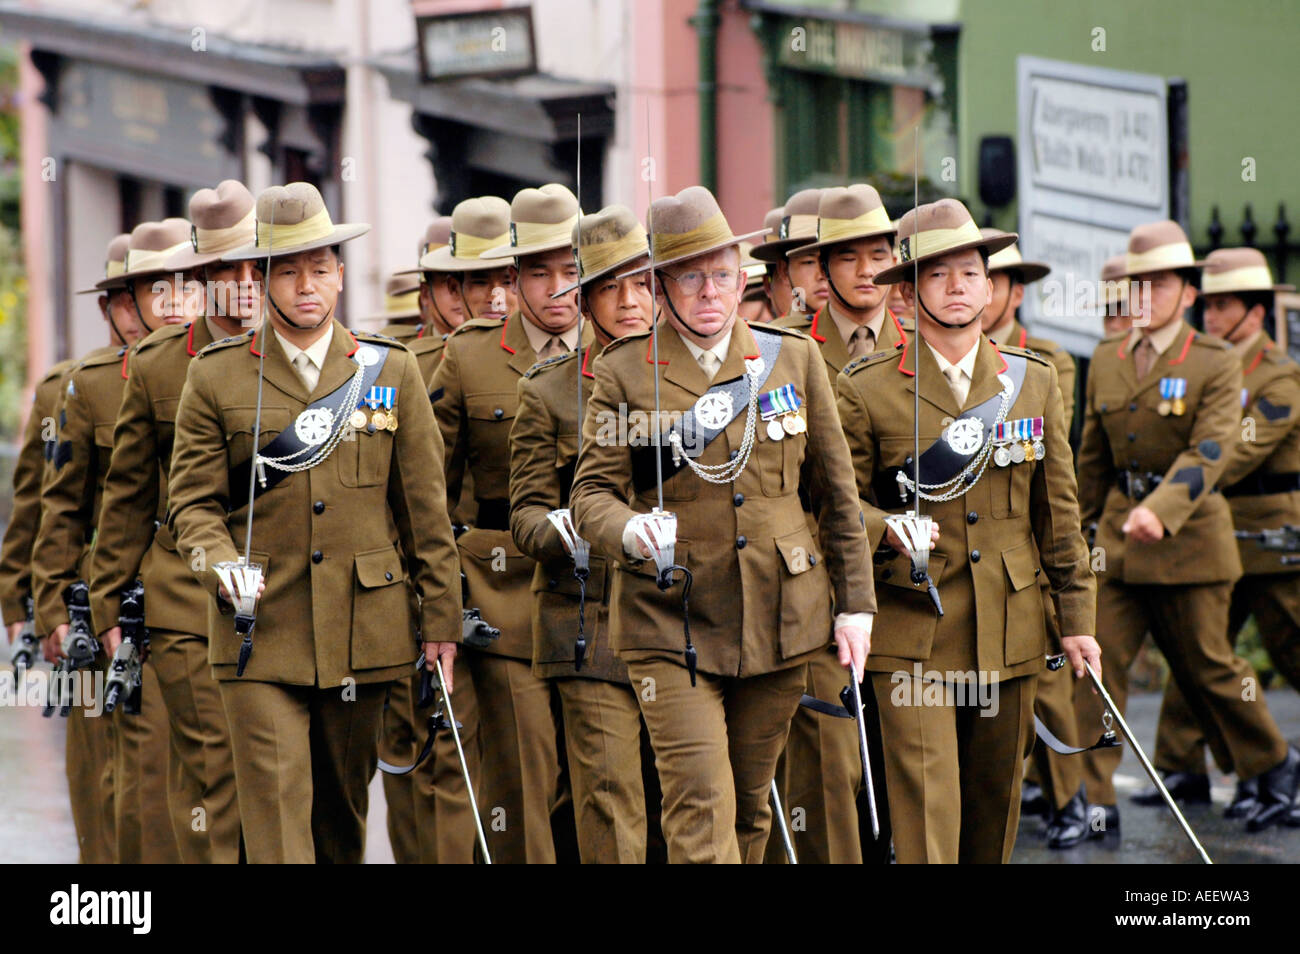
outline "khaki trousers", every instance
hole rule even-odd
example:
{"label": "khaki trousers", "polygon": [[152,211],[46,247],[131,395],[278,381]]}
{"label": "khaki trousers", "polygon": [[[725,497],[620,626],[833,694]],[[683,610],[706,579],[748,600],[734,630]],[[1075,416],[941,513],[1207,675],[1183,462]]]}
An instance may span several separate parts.
{"label": "khaki trousers", "polygon": [[156,674],[169,723],[170,757],[167,788],[175,837],[183,863],[239,863],[241,836],[230,731],[218,686],[208,662],[208,642],[205,637],[181,632],[150,629],[151,649],[148,664]]}
{"label": "khaki trousers", "polygon": [[84,864],[113,864],[116,859],[114,792],[113,774],[115,758],[114,721],[104,714],[90,716],[79,706],[73,706],[66,721],[65,746],[65,770],[74,825],[78,841],[80,862]]}
{"label": "khaki trousers", "polygon": [[[383,775],[383,786],[388,807],[388,829],[396,863],[416,863],[473,864],[477,840],[468,795],[453,736],[448,729],[437,733],[432,753],[413,772],[403,776]],[[386,761],[408,765],[418,754],[427,739],[427,710],[417,710],[419,674],[393,684],[384,721],[385,732],[380,746]],[[480,794],[481,762],[479,753],[478,710],[466,652],[461,651],[454,662],[452,702],[476,795]]]}
{"label": "khaki trousers", "polygon": [[691,687],[687,670],[674,662],[654,658],[628,662],[629,672],[649,732],[662,792],[662,827],[670,863],[762,863],[771,824],[770,788],[806,679],[804,665],[744,679],[698,674],[697,686]]}
{"label": "khaki trousers", "polygon": [[[1102,652],[1104,683],[1117,706],[1126,706],[1129,670],[1146,632],[1150,631],[1169,664],[1172,675],[1204,730],[1219,734],[1241,778],[1251,778],[1280,764],[1286,755],[1286,743],[1270,713],[1251,666],[1235,654],[1227,636],[1231,584],[1169,585],[1127,585],[1104,578],[1098,588],[1097,629]],[[1123,754],[1119,747],[1092,751],[1079,755],[1089,803],[1114,806],[1116,799],[1112,778]],[[1080,739],[1096,734],[1104,707],[1088,680],[1076,683],[1075,700]]]}
{"label": "khaki trousers", "polygon": [[116,860],[118,864],[176,864],[181,860],[168,799],[168,770],[171,748],[167,709],[164,705],[157,674],[150,663],[142,666],[141,714],[127,715],[120,705],[111,715],[106,713],[101,718],[114,720],[114,797]]}
{"label": "khaki trousers", "polygon": [[233,680],[218,683],[231,732],[238,801],[249,863],[359,863],[363,862],[369,782],[376,770],[381,714],[388,683],[319,688]]}
{"label": "khaki trousers", "polygon": [[561,816],[570,809],[567,784],[561,773],[561,732],[558,700],[550,683],[533,675],[530,662],[464,649],[478,702],[482,776],[477,796],[493,863],[554,864],[559,856],[575,855],[568,838],[557,846],[554,828],[572,831],[572,814],[565,825]]}
{"label": "khaki trousers", "polygon": [[593,679],[565,678],[553,680],[561,701],[566,756],[573,801],[579,856],[582,863],[645,863],[647,846],[647,809],[642,756],[643,723],[635,691],[629,686]]}
{"label": "khaki trousers", "polygon": [[[1057,738],[1067,745],[1091,744],[1096,738],[1087,738],[1083,744],[1078,739],[1078,725],[1074,709],[1074,674],[1068,665],[1054,671],[1045,669],[1038,676],[1033,712]],[[1036,739],[1033,747],[1031,767],[1036,770],[1034,780],[1043,786],[1050,803],[1058,810],[1064,807],[1080,788],[1082,777],[1080,764],[1075,756],[1060,755]],[[1054,603],[1047,587],[1041,587],[1050,644],[1059,643],[1060,632]]]}
{"label": "khaki trousers", "polygon": [[990,705],[980,706],[969,691],[923,691],[927,687],[908,672],[870,673],[885,747],[885,766],[895,853],[898,863],[1006,863],[1011,856],[1018,827],[1023,766],[1034,740],[1032,717],[1037,676],[1014,678],[986,686]]}

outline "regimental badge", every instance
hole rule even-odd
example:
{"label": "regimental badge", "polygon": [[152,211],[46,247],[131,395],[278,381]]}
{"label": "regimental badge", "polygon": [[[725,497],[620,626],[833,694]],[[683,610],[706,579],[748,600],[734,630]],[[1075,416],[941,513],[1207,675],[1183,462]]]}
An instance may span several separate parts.
{"label": "regimental badge", "polygon": [[955,420],[949,425],[944,434],[945,440],[953,451],[964,456],[970,456],[977,452],[984,443],[984,425],[982,419],[971,417],[963,417]]}
{"label": "regimental badge", "polygon": [[363,366],[368,367],[377,363],[380,359],[380,355],[378,351],[375,347],[368,345],[362,345],[356,353],[355,360]]}
{"label": "regimental badge", "polygon": [[759,395],[759,405],[761,417],[766,423],[766,432],[770,440],[782,440],[786,435],[795,436],[806,431],[807,425],[800,412],[803,403],[793,384],[789,383],[779,388]]}
{"label": "regimental badge", "polygon": [[696,403],[694,407],[694,414],[700,425],[709,430],[719,430],[725,427],[733,417],[733,403],[730,394],[723,392],[709,392],[702,396]]}
{"label": "regimental badge", "polygon": [[294,423],[295,434],[305,445],[314,446],[324,443],[333,431],[333,416],[328,409],[319,407],[305,409],[296,419]]}
{"label": "regimental badge", "polygon": [[1157,412],[1162,416],[1180,416],[1185,413],[1186,407],[1184,400],[1187,392],[1187,379],[1179,378],[1162,378],[1159,383],[1159,390],[1162,399],[1157,407]]}

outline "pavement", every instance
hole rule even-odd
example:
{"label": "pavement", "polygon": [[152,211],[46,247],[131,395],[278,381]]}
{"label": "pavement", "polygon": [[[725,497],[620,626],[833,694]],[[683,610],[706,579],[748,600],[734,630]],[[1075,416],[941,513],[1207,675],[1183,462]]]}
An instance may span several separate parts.
{"label": "pavement", "polygon": [[[0,863],[76,863],[76,839],[68,808],[64,763],[65,721],[56,716],[45,720],[38,708],[0,707],[0,834]],[[1128,745],[1115,783],[1120,791],[1121,836],[1063,851],[1047,850],[1039,833],[1043,823],[1037,819],[1022,819],[1012,863],[1055,864],[1198,863],[1197,855],[1167,808],[1137,806],[1128,801],[1128,795],[1150,784]],[[1300,863],[1300,829],[1275,828],[1258,836],[1245,832],[1243,823],[1224,820],[1221,814],[1232,794],[1236,781],[1212,771],[1212,805],[1186,807],[1184,815],[1214,861],[1242,863]],[[393,859],[386,828],[386,809],[379,776],[371,783],[366,862],[391,863]],[[1160,697],[1155,694],[1134,694],[1126,717],[1149,754],[1152,750]],[[1264,693],[1275,718],[1293,744],[1300,744],[1300,695],[1287,688]]]}

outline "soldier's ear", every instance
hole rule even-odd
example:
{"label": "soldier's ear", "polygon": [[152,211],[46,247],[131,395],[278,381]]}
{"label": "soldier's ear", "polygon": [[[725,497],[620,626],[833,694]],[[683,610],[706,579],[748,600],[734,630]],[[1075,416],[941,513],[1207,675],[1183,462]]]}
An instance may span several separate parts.
{"label": "soldier's ear", "polygon": [[1019,308],[1024,300],[1025,290],[1025,286],[1018,282],[1013,282],[1010,296],[1010,305],[1013,311]]}
{"label": "soldier's ear", "polygon": [[344,276],[344,265],[340,260],[338,263],[338,291],[342,292],[344,284],[343,282]]}

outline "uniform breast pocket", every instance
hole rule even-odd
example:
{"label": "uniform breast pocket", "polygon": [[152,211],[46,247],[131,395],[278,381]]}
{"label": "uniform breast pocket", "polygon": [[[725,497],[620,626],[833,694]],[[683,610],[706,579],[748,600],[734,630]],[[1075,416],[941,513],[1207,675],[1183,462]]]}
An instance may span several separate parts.
{"label": "uniform breast pocket", "polygon": [[761,488],[765,496],[779,496],[795,492],[799,485],[799,473],[806,450],[806,436],[804,432],[793,435],[785,434],[781,440],[772,440],[764,434],[756,439],[753,455],[757,460]]}
{"label": "uniform breast pocket", "polygon": [[340,484],[350,488],[376,486],[386,481],[393,444],[393,434],[385,430],[368,431],[363,429],[359,431],[349,431],[338,444],[334,452],[337,463]]}
{"label": "uniform breast pocket", "polygon": [[1027,511],[1032,473],[1037,463],[1025,462],[1013,463],[1003,468],[991,463],[987,469],[985,479],[989,482],[990,508],[993,517],[997,519],[1016,518],[1023,517]]}
{"label": "uniform breast pocket", "polygon": [[[255,406],[238,406],[224,409],[224,428],[229,462],[233,465],[241,464],[252,457],[254,431],[257,426],[257,411]],[[263,406],[261,415],[258,442],[258,446],[264,449],[289,426],[290,414],[288,407]]]}
{"label": "uniform breast pocket", "polygon": [[473,393],[466,396],[466,412],[468,420],[471,462],[475,467],[509,473],[509,434],[516,414],[517,398],[515,391]]}

